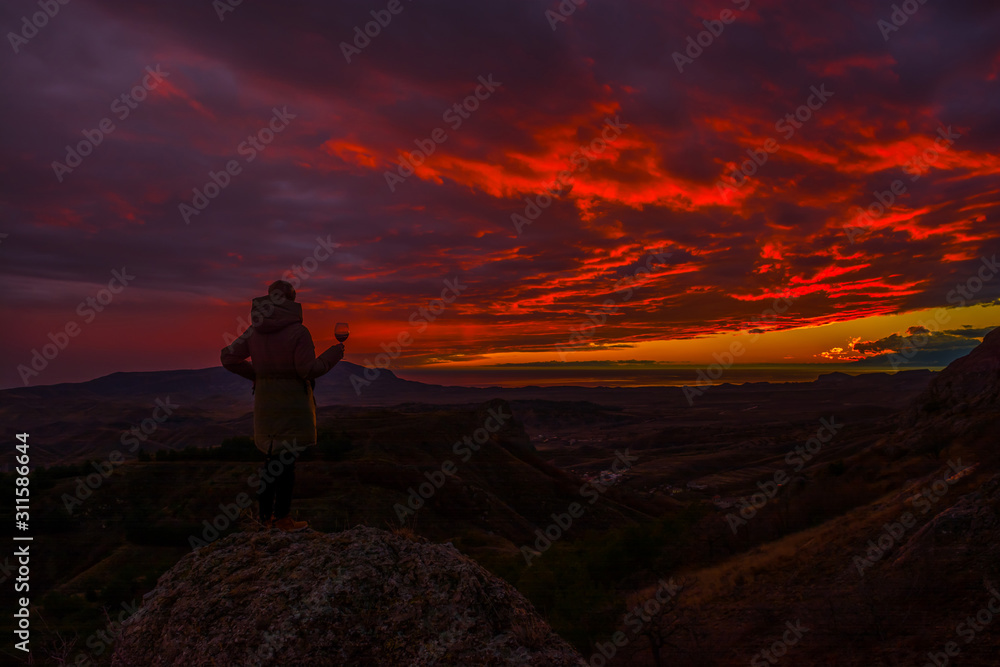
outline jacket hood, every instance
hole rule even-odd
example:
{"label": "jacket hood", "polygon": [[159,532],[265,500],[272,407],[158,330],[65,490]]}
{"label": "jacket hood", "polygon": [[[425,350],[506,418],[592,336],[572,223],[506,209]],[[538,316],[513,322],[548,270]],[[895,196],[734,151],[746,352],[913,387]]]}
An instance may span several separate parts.
{"label": "jacket hood", "polygon": [[254,325],[254,329],[261,333],[271,333],[279,331],[293,324],[302,323],[302,307],[300,303],[286,300],[276,304],[269,296],[262,296],[252,299],[251,316],[251,322],[260,322]]}

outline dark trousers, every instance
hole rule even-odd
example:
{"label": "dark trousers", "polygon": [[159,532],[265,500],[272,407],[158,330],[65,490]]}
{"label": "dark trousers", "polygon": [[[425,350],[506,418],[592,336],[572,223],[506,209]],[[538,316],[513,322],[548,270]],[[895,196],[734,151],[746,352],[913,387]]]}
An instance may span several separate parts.
{"label": "dark trousers", "polygon": [[278,455],[267,455],[260,473],[263,486],[259,497],[260,511],[260,520],[265,523],[271,516],[273,511],[274,519],[282,519],[290,514],[290,510],[295,473],[294,468],[294,458],[286,455],[285,459],[291,459],[290,464],[280,460]]}

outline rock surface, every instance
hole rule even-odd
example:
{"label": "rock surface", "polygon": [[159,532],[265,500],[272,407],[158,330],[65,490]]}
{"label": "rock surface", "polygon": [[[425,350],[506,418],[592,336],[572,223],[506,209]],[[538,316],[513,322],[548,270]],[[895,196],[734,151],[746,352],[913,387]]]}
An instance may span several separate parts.
{"label": "rock surface", "polygon": [[974,491],[960,497],[956,503],[937,514],[911,537],[907,539],[894,558],[893,565],[905,565],[919,559],[930,560],[944,572],[951,567],[972,567],[977,570],[984,570],[1000,564],[1000,489],[1000,473],[985,482]]}
{"label": "rock surface", "polygon": [[965,356],[952,362],[934,378],[926,390],[914,400],[909,409],[902,415],[898,432],[882,446],[889,450],[902,450],[935,451],[952,442],[957,435],[972,433],[986,433],[1000,423],[1000,326],[987,334],[982,343]]}
{"label": "rock surface", "polygon": [[449,545],[432,544],[362,525],[340,533],[236,533],[186,556],[162,576],[140,610],[125,624],[112,661],[119,667],[169,665],[584,665],[576,651],[550,629],[521,594]]}
{"label": "rock surface", "polygon": [[[996,433],[1000,425],[1000,327],[985,335],[982,343],[967,355],[954,361],[937,376],[902,416],[899,430],[881,445],[885,449],[922,451],[935,454],[959,441],[969,444],[975,460],[963,462],[969,475],[982,463],[986,470],[996,471]],[[936,506],[942,492],[934,491],[935,512],[930,520],[912,535],[907,537],[892,560],[893,566],[911,567],[920,562],[943,572],[958,568],[992,572],[1000,561],[1000,474],[994,474],[975,489],[955,500],[949,499]],[[931,484],[939,472],[924,479],[925,487]]]}

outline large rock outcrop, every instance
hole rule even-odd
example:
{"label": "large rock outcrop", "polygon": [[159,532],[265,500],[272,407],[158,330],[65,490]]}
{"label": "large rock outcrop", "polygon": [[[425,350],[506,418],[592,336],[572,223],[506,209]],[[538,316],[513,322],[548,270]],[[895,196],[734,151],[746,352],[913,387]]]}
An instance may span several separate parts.
{"label": "large rock outcrop", "polygon": [[886,449],[897,451],[915,450],[936,452],[952,443],[957,436],[983,434],[993,430],[1000,422],[1000,328],[996,328],[985,336],[982,343],[965,356],[952,362],[934,378],[926,390],[916,398],[908,409],[903,413],[897,433],[883,444]]}
{"label": "large rock outcrop", "polygon": [[186,556],[162,576],[140,610],[126,623],[112,662],[119,667],[167,665],[582,665],[581,657],[544,622],[520,593],[451,547],[362,526],[339,533],[236,533]]}

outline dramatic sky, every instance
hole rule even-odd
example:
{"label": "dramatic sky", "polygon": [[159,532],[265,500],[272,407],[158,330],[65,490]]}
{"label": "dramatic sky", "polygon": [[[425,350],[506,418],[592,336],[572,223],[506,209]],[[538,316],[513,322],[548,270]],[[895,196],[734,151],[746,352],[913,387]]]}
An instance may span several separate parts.
{"label": "dramatic sky", "polygon": [[[218,364],[218,352],[267,283],[302,263],[298,291],[319,349],[331,344],[334,322],[351,322],[347,360],[363,364],[406,333],[392,369],[566,361],[638,360],[704,365],[739,341],[746,363],[849,361],[915,346],[922,353],[972,344],[1000,320],[1000,215],[1000,6],[994,0],[903,2],[912,16],[888,2],[793,2],[789,0],[607,1],[556,0],[311,2],[71,0],[49,19],[32,0],[9,0],[0,8],[2,109],[0,179],[0,262],[8,315],[0,358],[0,387],[82,380],[116,371],[204,367]],[[26,378],[17,370],[52,341],[44,368]],[[399,160],[420,146],[434,151],[411,170]]]}

